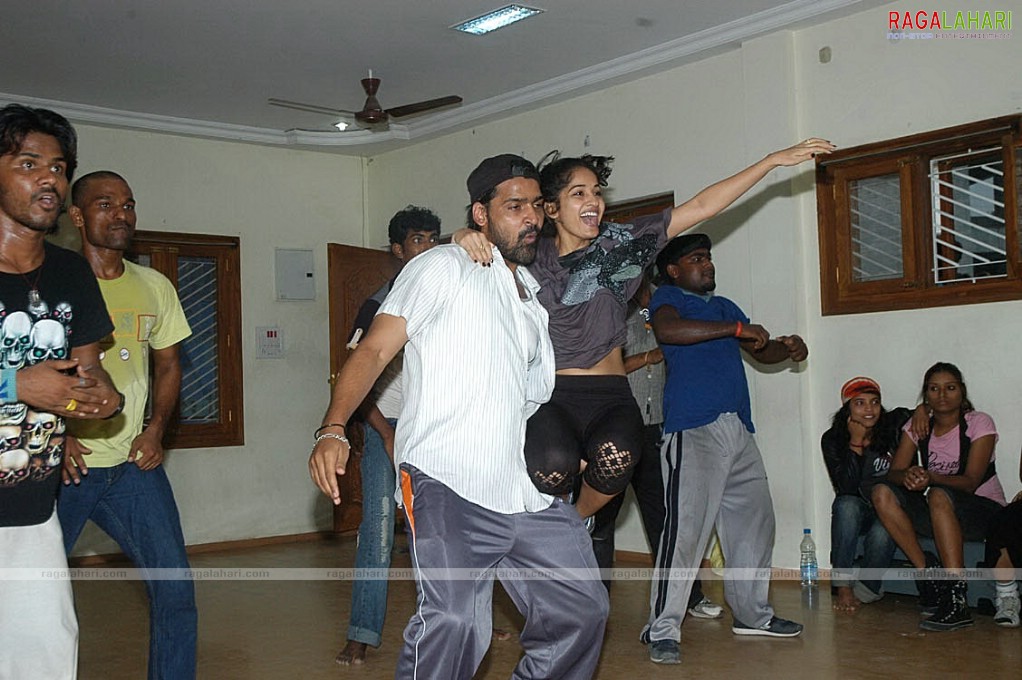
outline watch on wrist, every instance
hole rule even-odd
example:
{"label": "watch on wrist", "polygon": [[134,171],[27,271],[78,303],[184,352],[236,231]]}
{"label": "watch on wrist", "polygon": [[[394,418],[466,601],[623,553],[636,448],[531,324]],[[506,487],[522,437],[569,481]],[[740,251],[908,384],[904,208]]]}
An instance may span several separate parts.
{"label": "watch on wrist", "polygon": [[126,398],[124,393],[117,392],[120,398],[119,403],[116,409],[109,415],[104,419],[111,419],[119,415],[124,410]]}

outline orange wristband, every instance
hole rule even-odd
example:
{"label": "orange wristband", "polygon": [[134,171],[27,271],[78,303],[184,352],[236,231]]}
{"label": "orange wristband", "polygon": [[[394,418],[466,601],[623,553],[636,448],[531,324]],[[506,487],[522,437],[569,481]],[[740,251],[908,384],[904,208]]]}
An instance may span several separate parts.
{"label": "orange wristband", "polygon": [[736,330],[734,336],[736,338],[740,337],[743,330],[743,322],[741,321],[737,321]]}

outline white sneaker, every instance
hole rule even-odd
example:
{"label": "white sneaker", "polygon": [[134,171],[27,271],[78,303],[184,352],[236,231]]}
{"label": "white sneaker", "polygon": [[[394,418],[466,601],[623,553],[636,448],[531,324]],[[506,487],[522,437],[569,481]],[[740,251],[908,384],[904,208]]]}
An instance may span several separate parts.
{"label": "white sneaker", "polygon": [[1020,626],[1020,598],[1017,590],[1014,594],[995,597],[996,610],[994,621],[997,625],[1005,627],[1016,628]]}
{"label": "white sneaker", "polygon": [[723,607],[705,597],[701,601],[688,609],[688,613],[695,618],[706,619],[719,619],[723,614]]}

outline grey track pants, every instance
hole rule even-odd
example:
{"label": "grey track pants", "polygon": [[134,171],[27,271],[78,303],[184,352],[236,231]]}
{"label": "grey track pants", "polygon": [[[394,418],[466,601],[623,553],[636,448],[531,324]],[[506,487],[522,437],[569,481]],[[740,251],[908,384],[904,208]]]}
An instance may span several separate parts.
{"label": "grey track pants", "polygon": [[519,639],[525,653],[511,677],[515,679],[548,679],[587,680],[596,671],[610,602],[600,579],[589,536],[574,508],[558,500],[544,511],[501,514],[470,503],[441,483],[410,466],[401,465],[400,475],[418,594],[417,608],[404,631],[405,645],[398,660],[396,679],[471,679],[488,649],[491,640],[493,579],[495,575],[526,620]]}
{"label": "grey track pants", "polygon": [[665,434],[661,454],[665,485],[666,525],[656,560],[651,596],[651,611],[649,621],[641,636],[644,642],[669,639],[679,641],[681,624],[686,612],[693,579],[670,570],[695,570],[699,565],[706,545],[715,525],[726,562],[724,581],[725,598],[736,619],[747,625],[757,627],[767,623],[774,614],[768,602],[769,574],[775,531],[774,513],[763,460],[752,435],[735,413],[725,413],[712,423],[701,427]]}

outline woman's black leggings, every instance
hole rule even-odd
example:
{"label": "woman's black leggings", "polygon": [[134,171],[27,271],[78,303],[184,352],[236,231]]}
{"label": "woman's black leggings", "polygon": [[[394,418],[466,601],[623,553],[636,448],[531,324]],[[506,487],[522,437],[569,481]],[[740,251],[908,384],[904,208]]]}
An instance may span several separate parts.
{"label": "woman's black leggings", "polygon": [[992,568],[1000,556],[1000,551],[1006,548],[1013,567],[1017,569],[1022,568],[1022,501],[1012,503],[998,511],[992,520],[989,527],[986,542],[986,566]]}
{"label": "woman's black leggings", "polygon": [[601,494],[614,495],[625,490],[641,454],[643,442],[643,419],[624,376],[568,376],[558,375],[550,401],[542,406],[528,421],[525,448],[525,458],[529,474],[537,488],[544,493],[562,495],[570,491],[583,459],[588,463],[583,475],[584,481]]}

